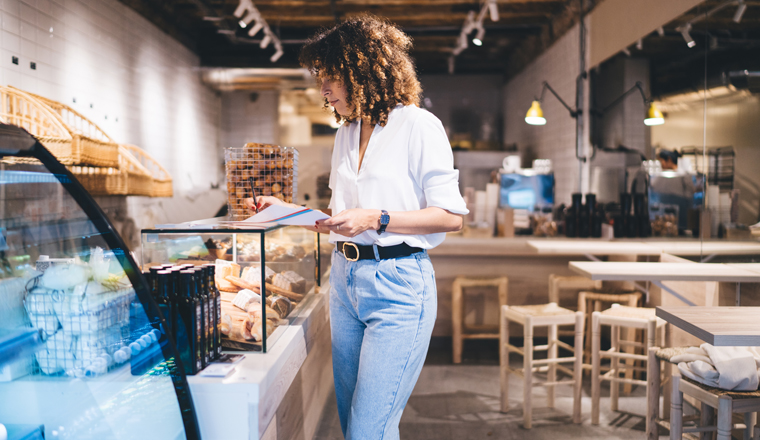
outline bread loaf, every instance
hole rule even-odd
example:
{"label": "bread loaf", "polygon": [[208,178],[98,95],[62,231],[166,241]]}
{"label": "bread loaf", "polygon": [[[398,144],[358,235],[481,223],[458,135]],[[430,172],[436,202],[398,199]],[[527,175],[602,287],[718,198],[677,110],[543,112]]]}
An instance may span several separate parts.
{"label": "bread loaf", "polygon": [[[242,273],[241,278],[250,283],[257,286],[261,284],[261,275],[260,266],[251,266],[243,269]],[[271,269],[269,267],[265,267],[265,283],[271,283],[273,278],[276,273]]]}
{"label": "bread loaf", "polygon": [[274,276],[272,282],[273,285],[285,290],[300,294],[304,294],[306,289],[306,284],[305,279],[295,272],[293,271],[285,271]]}
{"label": "bread loaf", "polygon": [[215,281],[216,285],[219,290],[236,292],[240,290],[233,284],[226,279],[226,277],[231,276],[237,277],[240,273],[240,265],[224,260],[217,259],[215,263]]}

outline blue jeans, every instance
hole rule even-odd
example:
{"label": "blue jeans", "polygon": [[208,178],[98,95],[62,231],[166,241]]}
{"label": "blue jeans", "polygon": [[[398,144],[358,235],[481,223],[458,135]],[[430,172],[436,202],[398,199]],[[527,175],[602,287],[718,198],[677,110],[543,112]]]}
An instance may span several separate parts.
{"label": "blue jeans", "polygon": [[330,307],[334,382],[341,425],[346,440],[399,440],[399,422],[404,408],[422,369],[428,349],[437,311],[437,297],[434,271],[427,253],[423,251],[407,257],[393,259],[348,261],[343,254],[335,251],[332,257]]}

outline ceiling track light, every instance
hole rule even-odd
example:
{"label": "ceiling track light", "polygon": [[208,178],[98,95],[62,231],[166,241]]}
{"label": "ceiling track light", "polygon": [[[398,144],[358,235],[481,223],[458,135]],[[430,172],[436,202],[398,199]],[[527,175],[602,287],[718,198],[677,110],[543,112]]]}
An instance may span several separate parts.
{"label": "ceiling track light", "polygon": [[690,31],[692,27],[691,23],[686,23],[686,24],[682,26],[679,28],[680,32],[681,33],[684,40],[689,48],[692,48],[696,46],[696,42],[693,39],[690,34]]}
{"label": "ceiling track light", "polygon": [[485,29],[481,26],[479,26],[476,35],[472,40],[473,44],[477,46],[482,46],[485,33]]}
{"label": "ceiling track light", "polygon": [[637,40],[636,47],[639,51],[643,50],[643,41],[641,38]]}
{"label": "ceiling track light", "polygon": [[261,41],[260,45],[259,45],[261,49],[265,49],[270,43],[272,39],[270,32],[265,31],[265,35],[263,39]]}
{"label": "ceiling track light", "polygon": [[736,23],[740,23],[740,22],[745,11],[746,11],[747,5],[744,0],[739,0],[737,8],[734,15],[733,20]]}
{"label": "ceiling track light", "polygon": [[664,27],[661,26],[657,28],[657,32],[660,37],[664,37],[665,36],[665,32]]}
{"label": "ceiling track light", "polygon": [[489,11],[490,17],[493,22],[495,22],[499,21],[499,15],[497,3],[497,0],[487,0],[487,6]]}
{"label": "ceiling track light", "polygon": [[632,56],[631,55],[631,53],[629,49],[628,48],[624,48],[620,51],[622,52],[628,57]]}
{"label": "ceiling track light", "polygon": [[262,22],[260,20],[256,20],[254,26],[249,30],[248,34],[250,37],[254,37],[263,27],[264,26]]}
{"label": "ceiling track light", "polygon": [[257,20],[257,14],[253,12],[249,11],[239,22],[240,27],[242,28],[246,28],[252,21]]}

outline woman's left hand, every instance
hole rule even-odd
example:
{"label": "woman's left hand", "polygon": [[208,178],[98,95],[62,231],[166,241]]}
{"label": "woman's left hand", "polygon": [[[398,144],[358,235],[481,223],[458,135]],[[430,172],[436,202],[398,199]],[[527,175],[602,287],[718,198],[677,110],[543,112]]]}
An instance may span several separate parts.
{"label": "woman's left hand", "polygon": [[378,230],[381,213],[381,210],[361,209],[348,209],[328,219],[317,222],[320,227],[326,226],[332,231],[342,236],[350,237],[354,237],[368,230]]}

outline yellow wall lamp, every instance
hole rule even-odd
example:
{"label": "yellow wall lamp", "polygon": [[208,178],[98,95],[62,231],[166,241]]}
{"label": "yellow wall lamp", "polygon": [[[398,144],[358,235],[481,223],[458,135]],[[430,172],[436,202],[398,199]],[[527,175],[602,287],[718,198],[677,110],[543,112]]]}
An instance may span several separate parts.
{"label": "yellow wall lamp", "polygon": [[[591,110],[591,114],[602,115],[629,95],[637,90],[640,92],[645,104],[649,106],[644,119],[644,124],[648,126],[664,125],[664,115],[655,105],[652,100],[647,98],[643,88],[643,84],[639,81],[632,87],[603,109],[601,111]],[[576,118],[580,113],[568,106],[547,82],[543,82],[543,86],[540,98],[534,99],[525,117],[526,124],[535,125],[546,125],[546,120],[540,105],[543,100],[546,90],[549,90],[562,104],[570,113],[571,117]]]}

